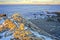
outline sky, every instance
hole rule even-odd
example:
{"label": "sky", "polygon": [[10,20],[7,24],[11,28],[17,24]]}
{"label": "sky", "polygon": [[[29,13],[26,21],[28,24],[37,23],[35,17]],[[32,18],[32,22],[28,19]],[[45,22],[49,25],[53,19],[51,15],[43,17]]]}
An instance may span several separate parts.
{"label": "sky", "polygon": [[60,4],[60,0],[0,0],[0,4]]}

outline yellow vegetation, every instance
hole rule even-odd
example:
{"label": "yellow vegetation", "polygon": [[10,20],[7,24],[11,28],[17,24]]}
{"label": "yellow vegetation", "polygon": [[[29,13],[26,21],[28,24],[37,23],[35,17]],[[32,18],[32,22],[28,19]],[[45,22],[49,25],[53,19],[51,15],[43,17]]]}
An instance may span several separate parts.
{"label": "yellow vegetation", "polygon": [[24,25],[25,24],[21,23],[19,29],[20,30],[24,30]]}
{"label": "yellow vegetation", "polygon": [[0,27],[0,33],[3,29],[2,25],[1,24]]}
{"label": "yellow vegetation", "polygon": [[[29,39],[27,35],[29,35],[31,32],[26,31],[24,27],[24,25],[25,24],[21,23],[19,28],[14,32],[14,37],[16,38],[20,38],[18,39],[22,38],[22,40],[26,39],[27,40]],[[26,37],[26,38],[25,39],[25,37]]]}
{"label": "yellow vegetation", "polygon": [[13,35],[14,35],[15,38],[20,38],[20,32],[19,31],[15,31]]}
{"label": "yellow vegetation", "polygon": [[14,14],[13,13],[12,18],[17,21],[21,21],[22,19],[20,15],[18,14]]}
{"label": "yellow vegetation", "polygon": [[13,30],[16,26],[11,20],[7,19],[6,19],[3,25],[7,28],[11,30]]}
{"label": "yellow vegetation", "polygon": [[[4,30],[5,29],[9,29],[10,31],[15,31],[13,32],[14,38],[17,38],[23,40],[29,40],[29,37],[27,35],[31,34],[31,32],[26,30],[25,31],[24,25],[25,27],[24,23],[21,22],[19,27],[16,27],[16,26],[10,19],[6,19],[2,25],[0,25],[0,31]],[[20,15],[17,14],[15,14],[13,15],[14,21],[15,19],[20,21],[19,17],[16,17]],[[2,26],[3,26],[3,27],[2,28]],[[16,30],[14,30],[14,29],[15,29]]]}

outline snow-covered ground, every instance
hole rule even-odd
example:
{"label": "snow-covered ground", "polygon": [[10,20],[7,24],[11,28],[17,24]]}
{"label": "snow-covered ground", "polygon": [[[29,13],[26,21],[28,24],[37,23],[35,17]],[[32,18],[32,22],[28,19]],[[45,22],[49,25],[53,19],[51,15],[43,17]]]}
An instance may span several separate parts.
{"label": "snow-covered ground", "polygon": [[[47,17],[46,14],[48,13],[44,12],[47,10],[51,12],[55,11],[53,12],[55,12],[60,10],[60,5],[0,5],[0,13],[5,14],[7,14],[8,18],[9,17],[14,13],[18,13],[22,14],[23,17],[27,19],[35,19],[33,14],[38,14],[36,15],[37,17],[38,18],[43,18]],[[43,38],[44,36],[46,40],[53,40],[49,37],[47,37],[43,35],[41,35],[36,32],[32,31],[37,37],[43,36]],[[4,37],[1,39],[0,40],[8,40],[12,37],[10,36],[8,37]],[[0,25],[3,21],[4,23],[4,20],[0,20]],[[39,14],[45,14],[41,16]],[[3,33],[4,34],[0,34],[1,35],[5,34]],[[44,11],[41,11],[42,10]],[[39,11],[39,12],[38,13],[38,11]]]}
{"label": "snow-covered ground", "polygon": [[[34,35],[39,38],[42,38],[44,40],[54,40],[50,37],[49,37],[42,35],[35,31],[30,30],[33,34]],[[5,31],[7,32],[1,33],[0,34],[2,36],[3,36],[0,40],[9,40],[14,37],[12,36],[14,35],[12,35],[5,37],[4,35],[7,33],[11,33],[9,32]],[[26,30],[28,27],[25,27]]]}
{"label": "snow-covered ground", "polygon": [[[39,37],[39,38],[44,38],[45,40],[54,40],[51,37],[47,37],[47,36],[42,35],[35,31],[31,30],[32,33],[34,34],[36,37]],[[4,34],[8,32],[4,32],[4,33],[0,34],[1,36],[3,36],[0,40],[10,40],[10,38],[12,38],[13,36],[4,37]],[[34,15],[33,14],[27,14],[22,17],[25,17],[26,19],[34,19]],[[45,18],[45,17],[48,17],[46,16],[46,13],[44,15],[41,16],[39,15],[40,14],[40,12],[38,14],[36,13],[37,18]],[[3,18],[2,20],[0,20],[0,24],[4,22]],[[27,15],[27,16],[26,15]],[[26,16],[26,17],[25,16]]]}

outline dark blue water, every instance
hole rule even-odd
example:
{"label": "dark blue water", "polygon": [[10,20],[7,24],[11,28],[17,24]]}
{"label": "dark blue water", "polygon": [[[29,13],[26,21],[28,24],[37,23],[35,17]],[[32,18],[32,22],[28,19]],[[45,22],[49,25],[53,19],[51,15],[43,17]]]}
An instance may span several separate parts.
{"label": "dark blue water", "polygon": [[13,13],[17,12],[25,15],[26,14],[30,12],[43,11],[47,11],[45,10],[50,11],[60,11],[60,5],[0,5],[0,13],[12,14]]}

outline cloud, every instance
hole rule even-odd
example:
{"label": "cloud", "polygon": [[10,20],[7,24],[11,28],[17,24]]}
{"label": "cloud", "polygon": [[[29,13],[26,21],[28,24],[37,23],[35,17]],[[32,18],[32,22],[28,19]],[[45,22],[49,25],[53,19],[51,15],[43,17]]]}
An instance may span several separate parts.
{"label": "cloud", "polygon": [[49,2],[54,0],[0,0],[0,1],[7,2],[14,2],[19,1],[17,2],[26,1],[36,1],[42,2],[46,2],[50,1]]}
{"label": "cloud", "polygon": [[0,0],[0,4],[60,4],[60,0]]}
{"label": "cloud", "polygon": [[20,2],[25,0],[0,0],[1,3],[1,1],[6,2],[14,2],[19,1]]}

